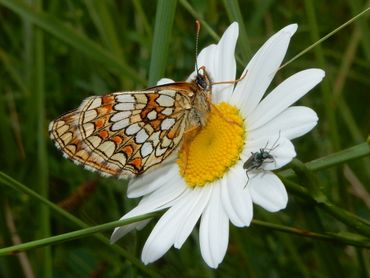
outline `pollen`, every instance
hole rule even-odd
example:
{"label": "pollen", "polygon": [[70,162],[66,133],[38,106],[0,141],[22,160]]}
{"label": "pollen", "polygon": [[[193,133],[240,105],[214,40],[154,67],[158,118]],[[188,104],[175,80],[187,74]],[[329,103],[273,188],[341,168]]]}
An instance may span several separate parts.
{"label": "pollen", "polygon": [[216,180],[222,178],[229,168],[233,166],[239,159],[245,140],[245,133],[244,122],[237,108],[226,103],[221,103],[214,106],[209,113],[206,126],[195,132],[196,134],[191,136],[191,140],[184,140],[177,162],[179,166],[181,176],[183,177],[189,187],[203,186]]}

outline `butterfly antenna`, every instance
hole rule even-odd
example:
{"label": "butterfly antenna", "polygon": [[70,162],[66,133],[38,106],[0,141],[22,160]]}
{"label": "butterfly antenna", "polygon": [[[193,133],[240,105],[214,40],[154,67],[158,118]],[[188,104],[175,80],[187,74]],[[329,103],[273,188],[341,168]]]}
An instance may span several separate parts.
{"label": "butterfly antenna", "polygon": [[197,20],[195,21],[196,25],[196,34],[195,55],[195,63],[196,67],[197,75],[199,75],[199,71],[197,61],[198,51],[199,35],[200,31],[200,27],[201,25],[199,20]]}

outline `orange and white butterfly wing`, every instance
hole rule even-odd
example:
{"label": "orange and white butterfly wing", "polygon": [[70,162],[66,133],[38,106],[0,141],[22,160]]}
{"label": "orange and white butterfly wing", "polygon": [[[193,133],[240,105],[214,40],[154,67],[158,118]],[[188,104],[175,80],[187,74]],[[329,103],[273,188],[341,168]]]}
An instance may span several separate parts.
{"label": "orange and white butterfly wing", "polygon": [[160,163],[170,155],[179,145],[185,132],[189,127],[189,108],[191,99],[186,95],[190,92],[185,89],[168,88],[159,86],[153,88],[148,91],[124,92],[113,93],[105,96],[95,96],[85,99],[80,107],[58,118],[50,123],[49,128],[50,137],[66,157],[90,170],[97,170],[103,174],[120,177],[127,177],[139,175],[154,166]]}

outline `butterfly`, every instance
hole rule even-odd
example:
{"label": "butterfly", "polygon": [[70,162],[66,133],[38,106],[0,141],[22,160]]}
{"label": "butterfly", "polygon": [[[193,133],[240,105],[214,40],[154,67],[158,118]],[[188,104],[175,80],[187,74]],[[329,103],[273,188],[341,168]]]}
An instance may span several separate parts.
{"label": "butterfly", "polygon": [[103,96],[93,96],[84,100],[78,108],[69,112],[49,123],[49,134],[51,139],[62,152],[64,156],[77,164],[82,164],[86,169],[97,171],[103,175],[124,178],[140,175],[162,162],[172,154],[190,134],[206,124],[208,114],[211,108],[211,100],[212,82],[204,66],[197,69],[196,77],[189,82],[174,82],[153,87],[140,91],[132,91],[111,93]]}

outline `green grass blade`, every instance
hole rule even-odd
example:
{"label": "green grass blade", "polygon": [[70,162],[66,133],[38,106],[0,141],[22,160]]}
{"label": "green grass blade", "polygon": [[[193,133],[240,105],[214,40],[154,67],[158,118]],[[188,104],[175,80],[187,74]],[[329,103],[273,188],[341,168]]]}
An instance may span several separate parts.
{"label": "green grass blade", "polygon": [[157,4],[156,16],[154,32],[150,65],[149,74],[148,86],[154,86],[158,80],[164,77],[165,70],[167,63],[169,53],[169,49],[171,40],[171,35],[176,8],[177,1],[173,1],[159,0]]}
{"label": "green grass blade", "polygon": [[[35,99],[35,111],[37,119],[37,152],[38,156],[37,165],[37,190],[41,196],[47,199],[49,198],[49,186],[47,145],[46,141],[47,139],[45,131],[47,128],[45,106],[46,108],[45,97],[45,83],[44,54],[45,56],[44,47],[44,35],[42,30],[35,30],[35,41],[34,45],[35,55],[35,81],[34,91]],[[50,218],[49,207],[39,204],[38,208],[39,212],[38,213],[39,229],[36,236],[40,238],[50,237]],[[51,250],[49,246],[47,246],[39,251],[38,262],[38,267],[41,267],[41,272],[43,277],[52,277],[52,261]],[[42,10],[42,0],[38,0],[37,5],[39,10]]]}
{"label": "green grass blade", "polygon": [[331,37],[342,29],[351,24],[355,21],[366,14],[366,13],[370,11],[370,7],[369,7],[359,13],[338,27],[321,38],[317,38],[317,40],[312,44],[299,53],[282,65],[279,69],[281,69],[296,60],[303,55],[313,49],[317,46]]}
{"label": "green grass blade", "polygon": [[[46,246],[85,237],[121,226],[130,224],[162,215],[163,212],[154,212],[146,214],[122,220],[114,221],[90,227],[84,228],[79,230],[45,238],[0,249],[0,256],[10,254],[14,252],[20,252],[44,246]],[[355,235],[342,235],[333,233],[329,234],[323,234],[295,228],[292,228],[262,221],[254,220],[253,224],[270,229],[307,237],[338,242],[363,247],[370,247],[370,241],[366,238]]]}
{"label": "green grass blade", "polygon": [[109,51],[104,49],[99,45],[81,34],[77,33],[74,29],[65,25],[53,16],[46,13],[37,11],[17,0],[14,1],[10,0],[0,0],[0,3],[27,20],[34,24],[78,50],[85,55],[94,60],[101,63],[110,70],[119,76],[123,74],[135,81],[139,82],[143,82],[142,78],[138,76],[137,72],[128,66],[121,60]]}
{"label": "green grass blade", "polygon": [[[346,163],[352,160],[359,159],[365,157],[370,156],[370,148],[367,143],[363,143],[340,151],[311,161],[306,163],[309,170],[316,171],[325,169],[345,163]],[[289,169],[287,170],[279,171],[279,175],[288,178],[294,176],[294,172]]]}
{"label": "green grass blade", "polygon": [[13,58],[14,57],[9,57],[8,53],[3,49],[0,48],[0,60],[7,71],[10,77],[13,81],[15,83],[25,96],[29,96],[30,93],[27,87],[26,85],[25,87],[24,81],[20,75],[18,73],[14,64],[15,62]]}
{"label": "green grass blade", "polygon": [[[330,142],[329,150],[338,150],[340,143],[338,132],[338,127],[337,122],[334,111],[331,105],[331,90],[330,84],[328,80],[324,80],[320,85],[322,89],[324,102],[325,114],[328,120],[328,126],[329,130],[325,131],[329,134]],[[309,0],[305,0],[305,4],[310,33],[311,39],[314,43],[320,40],[320,36],[319,25],[317,19],[315,6],[313,1]],[[326,68],[326,63],[324,54],[321,45],[319,45],[313,50],[319,67],[322,68]]]}
{"label": "green grass blade", "polygon": [[140,19],[140,23],[143,27],[144,31],[147,36],[151,36],[152,34],[152,28],[149,23],[148,20],[148,18],[145,13],[141,2],[140,0],[133,0],[132,3],[134,6],[135,11]]}
{"label": "green grass blade", "polygon": [[[224,0],[224,6],[227,12],[229,18],[231,22],[235,21],[239,23],[239,35],[238,44],[240,45],[241,49],[240,53],[244,65],[248,60],[250,57],[251,59],[252,51],[250,45],[250,43],[247,32],[245,27],[244,20],[241,13],[239,3],[237,0]],[[247,5],[243,5],[243,9],[247,9]]]}
{"label": "green grass blade", "polygon": [[115,56],[120,58],[123,62],[123,57],[121,51],[120,45],[116,29],[108,7],[108,2],[96,0],[92,1],[88,0],[84,0],[85,4],[86,5],[98,31],[100,36],[102,39],[106,48],[111,50]]}
{"label": "green grass blade", "polygon": [[249,21],[248,25],[248,29],[251,30],[255,30],[257,34],[257,30],[261,28],[262,25],[263,27],[263,22],[266,18],[266,16],[273,8],[274,7],[270,7],[277,1],[271,0],[264,0],[266,1],[261,1],[255,2],[256,6],[254,10],[250,13],[251,18]]}
{"label": "green grass blade", "polygon": [[85,228],[71,232],[66,233],[37,240],[8,247],[2,248],[0,250],[0,256],[8,255],[14,252],[20,252],[44,246],[50,246],[51,244],[55,244],[77,239],[115,228],[116,227],[127,225],[133,223],[152,218],[158,215],[158,212],[156,212],[130,218],[123,220],[114,221],[103,224]]}
{"label": "green grass blade", "polygon": [[204,19],[202,15],[197,12],[190,4],[187,0],[179,0],[179,1],[181,4],[193,17],[201,22],[202,26],[215,41],[218,41],[220,37],[211,27]]}
{"label": "green grass blade", "polygon": [[[50,201],[16,180],[11,177],[0,171],[0,183],[7,186],[20,192],[28,195],[37,201],[41,204],[47,207],[56,215],[60,215],[70,223],[81,228],[89,228],[89,225],[85,223],[76,217]],[[108,238],[101,234],[95,234],[94,236],[101,242],[118,254],[130,261],[133,265],[145,273],[153,277],[158,277],[158,275],[151,270],[151,269],[147,267],[139,260],[132,254],[116,245],[111,245]]]}
{"label": "green grass blade", "polygon": [[[370,61],[370,30],[368,22],[369,19],[363,17],[358,20],[355,23],[357,26],[361,31],[362,37],[361,41],[362,47],[365,57],[367,61]],[[353,1],[349,1],[348,3],[350,6],[353,15],[355,15],[358,11],[362,9],[366,9],[370,8],[370,3],[369,1],[365,1],[365,7],[362,7],[363,3],[363,1],[355,0]]]}

